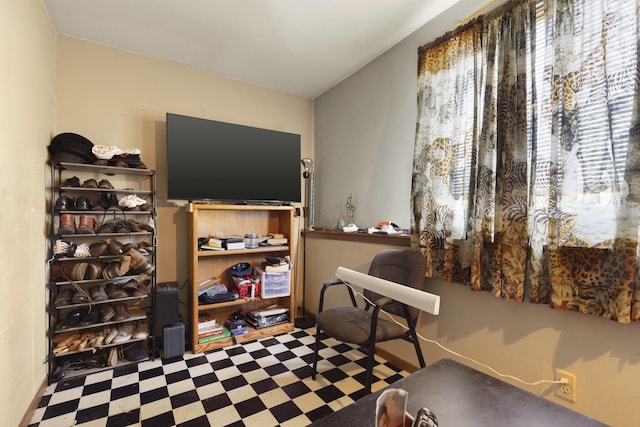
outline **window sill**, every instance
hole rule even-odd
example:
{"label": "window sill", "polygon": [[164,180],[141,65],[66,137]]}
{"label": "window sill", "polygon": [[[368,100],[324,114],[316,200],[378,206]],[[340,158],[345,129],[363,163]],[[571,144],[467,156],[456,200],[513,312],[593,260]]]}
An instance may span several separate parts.
{"label": "window sill", "polygon": [[402,246],[411,247],[411,240],[409,235],[389,235],[377,233],[373,234],[353,232],[342,232],[337,230],[321,229],[312,229],[301,231],[309,238],[313,238],[333,240],[363,242],[363,243],[390,244],[396,246]]}

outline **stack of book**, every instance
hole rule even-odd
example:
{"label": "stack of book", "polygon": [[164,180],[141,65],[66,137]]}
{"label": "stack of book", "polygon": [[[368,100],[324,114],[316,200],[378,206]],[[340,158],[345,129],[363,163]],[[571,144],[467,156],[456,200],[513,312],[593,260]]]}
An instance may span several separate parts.
{"label": "stack of book", "polygon": [[271,326],[282,323],[285,323],[289,321],[288,308],[275,308],[249,312],[246,317],[247,322],[257,328],[261,328]]}
{"label": "stack of book", "polygon": [[268,273],[277,272],[284,272],[289,271],[292,267],[288,259],[280,258],[268,257],[267,262],[263,262],[261,265],[263,271]]}
{"label": "stack of book", "polygon": [[211,237],[213,238],[209,238],[207,242],[199,247],[203,250],[216,250],[220,251],[225,249],[223,246],[223,242],[221,239],[215,238]]}
{"label": "stack of book", "polygon": [[206,243],[199,247],[203,250],[230,250],[245,249],[245,244],[243,238],[239,236],[216,236],[214,237],[210,237]]}
{"label": "stack of book", "polygon": [[213,341],[231,336],[231,334],[227,328],[219,324],[216,319],[210,316],[206,315],[199,318],[198,327],[198,343],[201,344]]}
{"label": "stack of book", "polygon": [[288,241],[288,238],[283,234],[275,233],[273,234],[269,234],[266,239],[266,244],[276,246],[287,245]]}

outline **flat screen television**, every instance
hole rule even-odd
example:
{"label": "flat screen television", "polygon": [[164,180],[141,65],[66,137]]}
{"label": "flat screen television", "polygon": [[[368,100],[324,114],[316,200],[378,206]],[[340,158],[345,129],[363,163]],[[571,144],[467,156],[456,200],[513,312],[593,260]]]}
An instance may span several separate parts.
{"label": "flat screen television", "polygon": [[289,133],[175,114],[166,113],[168,199],[196,201],[215,201],[252,204],[289,204],[301,201],[301,156],[300,135]]}

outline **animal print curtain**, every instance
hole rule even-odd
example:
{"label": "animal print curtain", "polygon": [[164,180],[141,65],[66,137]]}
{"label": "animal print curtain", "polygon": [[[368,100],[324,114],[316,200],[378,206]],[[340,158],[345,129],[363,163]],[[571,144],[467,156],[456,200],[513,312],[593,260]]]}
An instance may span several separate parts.
{"label": "animal print curtain", "polygon": [[[505,300],[547,303],[558,309],[579,311],[626,323],[640,319],[640,303],[638,235],[640,223],[640,132],[638,84],[639,17],[637,0],[514,0],[419,50],[418,91],[418,116],[414,162],[412,228],[429,263],[427,274],[466,284],[475,290],[486,290]],[[475,51],[468,53],[455,41],[461,37],[475,41]]]}

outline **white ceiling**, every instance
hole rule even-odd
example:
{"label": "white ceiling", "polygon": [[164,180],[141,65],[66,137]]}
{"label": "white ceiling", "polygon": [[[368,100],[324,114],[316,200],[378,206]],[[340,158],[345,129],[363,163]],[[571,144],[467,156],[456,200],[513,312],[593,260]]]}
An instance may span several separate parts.
{"label": "white ceiling", "polygon": [[451,6],[460,0],[43,0],[58,33],[185,65],[305,97],[315,98],[353,73]]}

